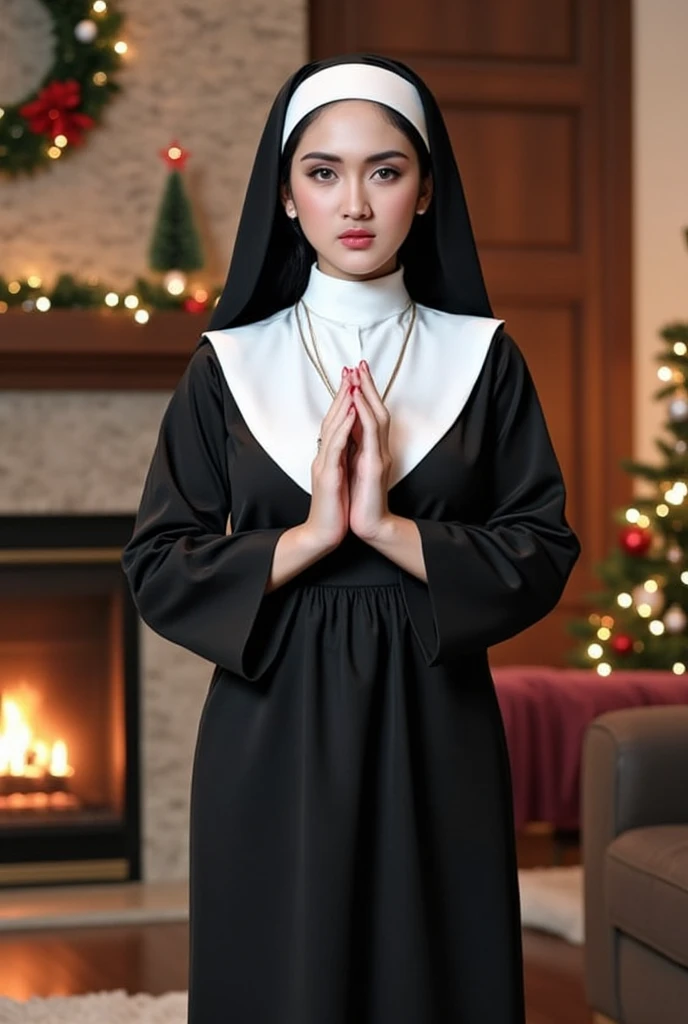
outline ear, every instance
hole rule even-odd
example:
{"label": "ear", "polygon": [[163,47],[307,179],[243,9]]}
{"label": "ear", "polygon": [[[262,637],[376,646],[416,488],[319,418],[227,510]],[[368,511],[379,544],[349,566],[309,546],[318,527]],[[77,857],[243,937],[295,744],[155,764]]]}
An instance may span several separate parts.
{"label": "ear", "polygon": [[287,215],[291,219],[296,219],[297,214],[295,206],[288,186],[284,185],[280,187],[280,199]]}
{"label": "ear", "polygon": [[416,214],[424,214],[429,206],[433,195],[433,180],[430,172],[422,182],[416,209]]}

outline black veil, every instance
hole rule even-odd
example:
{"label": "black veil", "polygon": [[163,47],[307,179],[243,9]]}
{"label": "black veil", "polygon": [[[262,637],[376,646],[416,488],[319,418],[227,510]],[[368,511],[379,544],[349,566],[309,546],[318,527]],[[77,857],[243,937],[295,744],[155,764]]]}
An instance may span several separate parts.
{"label": "black veil", "polygon": [[284,212],[279,196],[279,172],[283,123],[290,96],[303,80],[323,68],[341,63],[369,63],[391,70],[413,82],[419,92],[425,112],[434,185],[433,198],[425,215],[414,220],[412,244],[403,246],[404,281],[411,297],[419,303],[446,312],[491,317],[492,312],[482,273],[461,181],[442,113],[427,85],[409,68],[400,62],[370,54],[352,54],[306,64],[287,80],[273,103],[258,147],[246,194],[226,282],[206,330],[216,330],[257,322],[290,305],[295,300],[284,293],[282,269],[295,244],[294,228]]}

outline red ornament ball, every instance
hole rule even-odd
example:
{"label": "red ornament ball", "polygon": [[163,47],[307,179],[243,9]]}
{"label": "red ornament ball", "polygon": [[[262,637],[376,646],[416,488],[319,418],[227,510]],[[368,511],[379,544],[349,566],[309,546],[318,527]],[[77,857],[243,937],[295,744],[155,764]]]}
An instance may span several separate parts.
{"label": "red ornament ball", "polygon": [[192,313],[199,313],[204,311],[206,307],[206,303],[199,301],[192,297],[187,297],[184,301],[183,306],[186,311]]}
{"label": "red ornament ball", "polygon": [[653,537],[651,530],[633,525],[622,528],[620,532],[619,537],[619,542],[622,549],[626,554],[637,556],[641,556],[647,553],[651,545]]}
{"label": "red ornament ball", "polygon": [[626,634],[617,634],[612,638],[611,643],[612,648],[617,654],[622,655],[630,653],[633,647],[634,638]]}

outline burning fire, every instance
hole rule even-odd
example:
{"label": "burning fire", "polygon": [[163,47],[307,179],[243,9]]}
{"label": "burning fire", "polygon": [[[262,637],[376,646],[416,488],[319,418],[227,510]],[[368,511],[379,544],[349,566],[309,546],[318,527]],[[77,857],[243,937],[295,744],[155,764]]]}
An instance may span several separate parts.
{"label": "burning fire", "polygon": [[37,808],[74,806],[77,802],[73,795],[69,793],[67,779],[74,774],[74,769],[69,765],[67,744],[59,738],[51,743],[35,737],[27,707],[32,701],[4,695],[0,699],[0,808]]}

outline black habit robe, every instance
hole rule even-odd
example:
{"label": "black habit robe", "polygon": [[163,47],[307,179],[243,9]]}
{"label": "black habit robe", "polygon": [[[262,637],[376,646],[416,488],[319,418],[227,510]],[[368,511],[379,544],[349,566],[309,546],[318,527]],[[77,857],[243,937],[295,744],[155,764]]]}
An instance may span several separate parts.
{"label": "black habit robe", "polygon": [[[307,519],[311,499],[308,475],[321,415],[331,401],[294,332],[293,307],[254,325],[210,332],[195,352],[166,410],[131,540],[122,558],[140,614],[155,631],[216,664],[199,723],[191,796],[191,942],[189,1019],[192,1024],[524,1024],[520,918],[508,754],[486,650],[538,621],[555,606],[580,551],[565,517],[565,489],[533,382],[521,352],[501,322],[418,307],[418,331],[407,357],[414,372],[399,376],[387,399],[393,422],[403,423],[405,408],[418,430],[391,436],[395,465],[388,497],[391,512],[417,523],[428,582],[411,575],[349,533],[338,549],[266,595],[275,546],[283,532]],[[351,365],[367,353],[380,391],[386,381],[382,352],[400,345],[406,295],[400,273],[378,282],[325,282],[313,271],[307,296],[330,378],[337,385],[344,344]],[[279,352],[290,351],[294,370],[278,391]],[[446,360],[433,363],[432,339],[440,333]]]}

